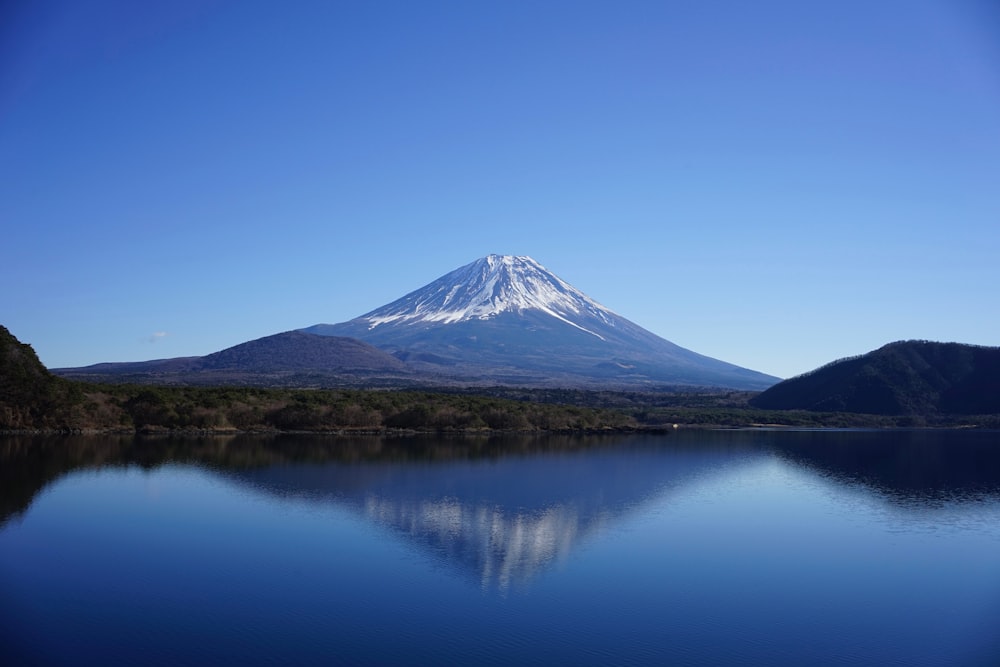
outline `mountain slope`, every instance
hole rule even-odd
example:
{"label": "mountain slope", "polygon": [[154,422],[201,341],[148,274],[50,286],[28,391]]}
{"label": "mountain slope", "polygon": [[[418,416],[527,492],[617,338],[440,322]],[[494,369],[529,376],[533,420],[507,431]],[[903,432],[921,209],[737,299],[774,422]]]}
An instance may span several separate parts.
{"label": "mountain slope", "polygon": [[157,360],[144,362],[105,363],[79,368],[54,369],[58,375],[78,379],[148,381],[200,384],[226,382],[271,384],[281,376],[291,381],[304,375],[322,376],[353,375],[407,375],[405,363],[387,353],[361,341],[347,338],[318,336],[296,331],[290,331],[246,342],[206,356]]}
{"label": "mountain slope", "polygon": [[985,414],[1000,413],[1000,348],[922,341],[904,341],[890,344],[862,356],[834,362],[811,372],[779,383],[751,400],[753,406],[765,409],[804,409],[820,411],[841,411],[888,415]]}
{"label": "mountain slope", "polygon": [[715,386],[760,390],[777,382],[775,378],[692,352],[651,333],[586,296],[528,257],[490,255],[449,273],[387,305],[341,324],[319,324],[302,330],[312,334],[356,337],[394,354],[415,369],[454,375],[472,381],[576,386],[647,386],[664,385]]}
{"label": "mountain slope", "polygon": [[369,371],[405,371],[405,364],[394,357],[362,341],[340,337],[321,337],[298,331],[289,331],[240,344],[201,358],[196,366],[202,370],[220,370],[233,369],[258,372],[299,371],[333,371],[362,369]]}

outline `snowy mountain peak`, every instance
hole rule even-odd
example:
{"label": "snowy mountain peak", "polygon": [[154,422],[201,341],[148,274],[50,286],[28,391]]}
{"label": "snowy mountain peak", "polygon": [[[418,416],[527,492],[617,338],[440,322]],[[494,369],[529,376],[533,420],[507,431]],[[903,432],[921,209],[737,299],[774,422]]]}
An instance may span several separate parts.
{"label": "snowy mountain peak", "polygon": [[600,338],[604,338],[588,328],[586,322],[595,318],[606,325],[614,326],[619,317],[556,276],[530,257],[492,254],[461,267],[387,305],[363,315],[358,319],[367,320],[370,329],[389,323],[433,322],[447,324],[477,319],[487,320],[505,312],[540,311]]}
{"label": "snowy mountain peak", "polygon": [[516,385],[654,388],[665,385],[712,386],[759,390],[773,385],[777,379],[690,351],[660,337],[608,309],[559,278],[528,256],[489,255],[459,268],[393,302],[345,322],[313,325],[300,331],[317,335],[356,338],[389,353],[427,382]]}

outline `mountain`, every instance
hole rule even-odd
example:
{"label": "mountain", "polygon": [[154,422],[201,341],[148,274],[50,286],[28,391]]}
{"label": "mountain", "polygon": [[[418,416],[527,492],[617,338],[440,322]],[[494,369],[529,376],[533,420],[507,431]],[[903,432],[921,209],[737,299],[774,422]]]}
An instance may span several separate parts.
{"label": "mountain", "polygon": [[1000,348],[924,341],[902,341],[890,344],[861,356],[840,360],[773,386],[749,401],[753,406],[764,409],[798,409],[853,412],[887,415],[1000,414]]}
{"label": "mountain", "polygon": [[779,379],[689,351],[642,328],[600,304],[545,269],[530,257],[490,255],[457,269],[395,301],[352,320],[338,324],[318,324],[301,330],[310,334],[358,338],[392,354],[417,371],[445,374],[468,381],[508,384],[609,387],[708,386],[756,390],[771,386]]}
{"label": "mountain", "polygon": [[601,305],[527,257],[491,255],[456,270],[390,304],[341,324],[320,324],[251,341],[206,356],[123,363],[104,363],[81,368],[53,369],[56,375],[83,380],[175,384],[246,384],[292,386],[505,385],[613,389],[660,389],[680,387],[719,387],[757,391],[777,383],[777,378],[692,352],[655,335]]}
{"label": "mountain", "polygon": [[351,338],[319,336],[297,331],[289,331],[246,342],[206,356],[123,363],[105,363],[79,368],[55,369],[55,373],[64,377],[89,380],[148,381],[184,384],[210,384],[227,383],[250,384],[292,384],[327,379],[333,376],[340,379],[371,376],[406,377],[409,373],[406,365],[395,357],[364,342]]}

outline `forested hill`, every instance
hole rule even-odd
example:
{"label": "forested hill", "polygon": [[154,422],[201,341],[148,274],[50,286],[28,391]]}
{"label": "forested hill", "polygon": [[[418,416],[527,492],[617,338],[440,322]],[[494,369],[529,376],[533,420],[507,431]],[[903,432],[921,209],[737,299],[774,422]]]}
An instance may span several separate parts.
{"label": "forested hill", "polygon": [[894,342],[862,356],[837,361],[800,376],[786,380],[763,392],[749,402],[757,408],[782,410],[799,409],[833,412],[852,412],[884,415],[991,414],[1000,412],[1000,348],[924,341]]}
{"label": "forested hill", "polygon": [[31,346],[21,342],[0,324],[0,428],[13,430],[26,429],[62,428],[82,392],[74,384],[53,376],[42,364]]}
{"label": "forested hill", "polygon": [[31,346],[21,342],[9,332],[7,328],[0,324],[0,396],[8,396],[13,397],[16,392],[30,391],[32,387],[49,381],[50,375],[47,370],[42,364]]}

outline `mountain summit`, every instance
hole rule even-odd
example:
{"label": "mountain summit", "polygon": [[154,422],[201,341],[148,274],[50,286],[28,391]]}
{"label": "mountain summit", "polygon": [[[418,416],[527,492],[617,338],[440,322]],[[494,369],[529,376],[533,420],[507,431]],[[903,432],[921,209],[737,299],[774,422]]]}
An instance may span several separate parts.
{"label": "mountain summit", "polygon": [[609,310],[526,256],[490,255],[459,268],[393,302],[344,323],[315,325],[302,330],[312,334],[354,337],[387,351],[417,370],[482,383],[631,388],[677,385],[764,389],[779,379],[692,352],[665,340]]}
{"label": "mountain summit", "polygon": [[532,258],[524,256],[489,255],[445,275],[426,286],[361,317],[370,323],[370,328],[389,323],[435,322],[447,324],[471,320],[487,320],[504,312],[521,313],[532,310],[539,311],[602,339],[599,334],[584,327],[577,321],[592,318],[613,326],[616,315],[548,271]]}

